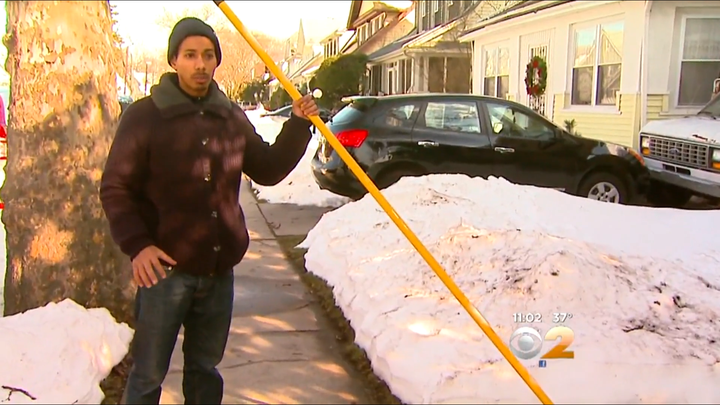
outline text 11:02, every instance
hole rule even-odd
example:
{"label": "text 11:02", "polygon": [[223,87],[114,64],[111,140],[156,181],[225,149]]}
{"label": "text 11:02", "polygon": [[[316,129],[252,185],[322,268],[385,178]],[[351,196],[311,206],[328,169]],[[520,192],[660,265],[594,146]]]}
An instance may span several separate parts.
{"label": "text 11:02", "polygon": [[531,323],[542,322],[542,314],[538,313],[513,313],[513,321],[516,323]]}

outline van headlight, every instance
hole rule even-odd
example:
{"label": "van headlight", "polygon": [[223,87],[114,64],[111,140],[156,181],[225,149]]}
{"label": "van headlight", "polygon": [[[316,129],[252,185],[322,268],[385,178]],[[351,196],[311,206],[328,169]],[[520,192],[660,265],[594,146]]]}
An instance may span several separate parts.
{"label": "van headlight", "polygon": [[641,154],[645,156],[649,156],[650,154],[650,138],[641,134],[640,141],[640,148]]}
{"label": "van headlight", "polygon": [[711,165],[713,169],[720,170],[720,149],[712,149],[711,161]]}

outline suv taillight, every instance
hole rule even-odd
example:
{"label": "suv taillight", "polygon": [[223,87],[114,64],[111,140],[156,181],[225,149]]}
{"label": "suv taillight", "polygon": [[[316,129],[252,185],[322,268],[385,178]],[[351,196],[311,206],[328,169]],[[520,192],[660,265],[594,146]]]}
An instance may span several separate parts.
{"label": "suv taillight", "polygon": [[336,136],[336,137],[341,144],[345,147],[350,147],[355,148],[360,147],[368,135],[368,130],[353,129],[340,131]]}

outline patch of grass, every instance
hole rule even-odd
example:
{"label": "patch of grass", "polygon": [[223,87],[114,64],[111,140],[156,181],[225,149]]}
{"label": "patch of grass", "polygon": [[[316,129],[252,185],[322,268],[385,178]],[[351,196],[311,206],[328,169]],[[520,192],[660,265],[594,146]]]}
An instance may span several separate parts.
{"label": "patch of grass", "polygon": [[362,378],[371,400],[378,404],[401,404],[400,400],[392,394],[386,383],[375,375],[365,351],[354,343],[355,333],[349,322],[344,316],[340,308],[336,305],[331,287],[322,279],[305,270],[304,255],[307,249],[296,249],[297,244],[304,240],[304,236],[279,236],[277,241],[286,256],[300,274],[301,278],[312,294],[316,296],[321,307],[332,325],[338,331],[337,335],[343,356],[357,369]]}
{"label": "patch of grass", "polygon": [[101,383],[101,390],[105,393],[105,397],[102,403],[103,405],[110,404],[120,404],[121,399],[125,386],[130,368],[132,364],[132,360],[129,353],[118,365],[114,367],[108,377],[105,378]]}

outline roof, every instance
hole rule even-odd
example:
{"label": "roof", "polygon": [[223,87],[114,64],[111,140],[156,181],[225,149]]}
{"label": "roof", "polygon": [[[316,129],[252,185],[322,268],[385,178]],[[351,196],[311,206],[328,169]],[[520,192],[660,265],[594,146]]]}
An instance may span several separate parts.
{"label": "roof", "polygon": [[[479,2],[477,5],[473,5],[462,11],[458,16],[453,19],[424,32],[410,43],[406,44],[405,47],[419,47],[455,29],[461,21],[466,22],[468,16],[476,12],[477,8],[483,3]],[[512,6],[506,10],[510,10],[517,6]]]}
{"label": "roof", "polygon": [[[414,2],[413,5],[402,11],[400,15],[395,19],[388,24],[384,26],[364,42],[356,48],[359,52],[363,52],[363,49],[373,43],[378,39],[389,33],[405,20],[405,18],[409,12],[411,12],[414,8]],[[409,33],[413,33],[416,29],[411,28]],[[415,23],[412,23],[413,28]]]}
{"label": "roof", "polygon": [[349,29],[354,29],[363,24],[369,21],[373,18],[383,13],[399,14],[403,12],[403,10],[386,4],[378,1],[375,1],[372,8],[359,16],[351,22]]}
{"label": "roof", "polygon": [[346,27],[347,30],[352,29],[352,25],[355,20],[359,17],[361,8],[362,6],[362,0],[352,0],[350,8],[350,11]]}
{"label": "roof", "polygon": [[347,30],[336,29],[338,30],[335,30],[319,41],[320,44],[323,44],[331,40],[342,36],[346,31]]}
{"label": "roof", "polygon": [[572,2],[575,0],[544,1],[532,0],[530,1],[523,1],[498,13],[491,16],[481,21],[476,25],[471,28],[464,31],[461,35],[461,37],[465,37],[484,28],[519,17]]}
{"label": "roof", "polygon": [[421,35],[421,33],[417,33],[415,29],[405,36],[368,55],[368,60],[373,61],[371,60],[377,59],[390,54],[397,51],[401,50],[403,46],[416,38]]}
{"label": "roof", "polygon": [[461,99],[494,103],[501,103],[507,105],[511,105],[519,111],[528,112],[532,113],[541,117],[547,119],[529,107],[516,101],[508,100],[507,99],[475,94],[459,93],[433,93],[428,92],[424,93],[420,93],[398,94],[382,96],[355,96],[343,97],[341,101],[345,104],[356,100],[360,101],[365,100],[376,100],[382,102],[391,102],[399,100],[414,100],[420,102],[431,100],[448,99],[452,99],[456,100]]}
{"label": "roof", "polygon": [[322,54],[317,54],[304,63],[293,72],[289,77],[289,79],[293,79],[304,74],[309,70],[315,65],[319,66],[322,61]]}
{"label": "roof", "polygon": [[340,51],[341,54],[350,53],[351,53],[358,49],[357,44],[357,31],[354,31],[352,35],[347,42],[342,48]]}
{"label": "roof", "polygon": [[[390,101],[394,100],[411,99],[421,99],[458,98],[464,98],[489,101],[496,101],[500,100],[506,103],[520,104],[509,100],[484,95],[461,93],[428,93],[419,93],[399,94],[380,96],[354,96],[344,97],[345,99],[354,100],[371,100],[375,99],[380,100],[386,100]],[[524,104],[523,107],[528,108]]]}

